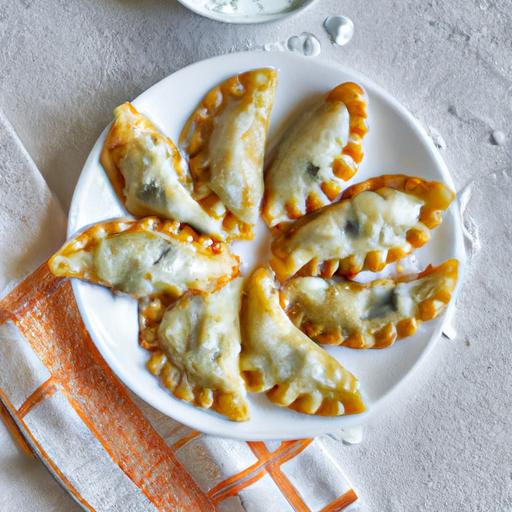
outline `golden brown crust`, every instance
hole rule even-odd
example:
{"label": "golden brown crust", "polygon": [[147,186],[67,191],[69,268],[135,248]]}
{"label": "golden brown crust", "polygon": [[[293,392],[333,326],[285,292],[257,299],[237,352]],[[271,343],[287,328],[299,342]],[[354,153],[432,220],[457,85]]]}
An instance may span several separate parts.
{"label": "golden brown crust", "polygon": [[[324,281],[319,278],[297,278],[290,280],[281,292],[283,304],[288,315],[297,327],[314,340],[321,344],[340,345],[358,349],[378,349],[390,346],[397,340],[413,335],[422,322],[434,319],[442,313],[448,304],[456,287],[458,274],[458,260],[451,259],[438,266],[429,265],[425,270],[415,275],[401,276],[395,279],[379,279],[365,284],[348,281],[336,282]],[[410,286],[400,288],[400,283],[410,283]],[[404,293],[407,297],[404,303],[400,297]],[[368,313],[372,311],[377,313],[373,316]]]}
{"label": "golden brown crust", "polygon": [[165,312],[176,300],[174,297],[160,296],[158,297],[148,297],[138,300],[139,333],[138,338],[140,347],[150,351],[158,351],[159,349],[157,332]]}
{"label": "golden brown crust", "polygon": [[351,179],[357,172],[364,155],[362,147],[362,142],[368,131],[368,126],[367,121],[368,115],[367,111],[368,101],[365,91],[358,84],[351,82],[346,82],[333,89],[327,96],[327,101],[342,101],[346,106],[350,116],[349,133],[349,139],[340,156],[334,161],[333,166],[334,174],[345,181]]}
{"label": "golden brown crust", "polygon": [[[332,160],[329,171],[325,171],[319,182],[306,188],[303,192],[289,191],[290,183],[284,180],[282,182],[272,175],[277,164],[275,158],[269,166],[266,173],[266,188],[262,211],[262,216],[270,228],[283,228],[290,222],[316,210],[335,200],[342,190],[343,182],[352,178],[357,172],[363,157],[362,142],[368,131],[367,118],[367,97],[365,92],[357,83],[347,82],[339,85],[329,92],[325,99],[325,105],[332,103],[344,104],[348,112],[348,137],[346,143]],[[317,115],[327,115],[325,111],[320,109]],[[294,132],[292,136],[289,132],[288,137],[301,136]],[[289,143],[283,139],[284,145]],[[296,194],[304,193],[303,197]],[[297,173],[300,168],[296,165]],[[340,132],[338,138],[343,137]],[[304,115],[310,115],[307,111]],[[343,111],[338,114],[342,115]]]}
{"label": "golden brown crust", "polygon": [[[275,87],[277,76],[276,71],[270,67],[246,72],[238,75],[234,75],[209,91],[188,119],[181,132],[179,142],[191,159],[199,155],[208,145],[214,126],[215,119],[226,107],[233,97],[247,104],[252,101],[252,94],[258,90],[262,91],[270,87]],[[191,167],[192,176],[200,183],[208,180],[208,167]],[[267,82],[262,85],[257,79],[260,74],[267,76]],[[268,128],[269,119],[266,119]]]}
{"label": "golden brown crust", "polygon": [[[169,138],[164,136],[160,132],[149,119],[142,115],[135,109],[131,103],[127,102],[116,108],[116,115],[102,148],[100,156],[100,161],[107,174],[116,194],[121,202],[127,207],[126,197],[124,192],[125,184],[125,180],[121,168],[121,164],[125,154],[124,147],[131,138],[131,134],[127,132],[133,128],[133,125],[128,126],[120,120],[117,114],[125,110],[132,114],[134,121],[134,125],[150,133],[155,140],[160,141],[167,145],[173,160],[173,168],[177,174],[181,182],[186,186],[190,186],[190,177],[183,172],[184,167],[182,158],[174,142]],[[139,204],[137,208],[133,207],[128,210],[131,214],[138,217],[148,215],[155,214],[150,208],[143,208]]]}
{"label": "golden brown crust", "polygon": [[[67,255],[78,250],[83,250],[87,251],[91,250],[98,241],[112,235],[131,232],[145,232],[149,231],[163,234],[184,242],[188,242],[207,250],[213,254],[217,254],[228,248],[227,245],[212,238],[206,235],[201,235],[188,225],[172,220],[163,220],[155,216],[152,216],[137,220],[126,218],[115,219],[95,224],[87,228],[74,237],[57,252],[62,255]],[[55,255],[50,258],[49,262],[53,262]]]}
{"label": "golden brown crust", "polygon": [[[214,162],[220,167],[218,180],[212,176],[212,151],[211,142],[216,125],[216,121],[231,105],[236,103],[238,115],[243,115],[250,107],[255,110],[253,125],[262,126],[264,135],[268,130],[271,109],[277,81],[277,72],[269,67],[250,71],[231,77],[208,92],[187,121],[180,135],[179,143],[188,157],[190,170],[194,180],[194,198],[212,215],[226,215],[223,224],[226,231],[234,230],[238,239],[249,239],[253,238],[252,225],[238,217],[238,212],[230,211],[230,195],[225,190],[226,173],[232,162]],[[245,210],[247,215],[260,205],[261,196],[254,190],[260,181],[262,187],[262,171],[264,151],[264,138],[260,139],[260,133],[254,132],[254,140],[250,143],[249,133],[243,135],[245,141],[244,150],[244,162],[239,162],[237,173],[241,173],[241,166],[250,164],[252,173],[261,175],[252,177],[252,181],[242,186],[237,195],[241,201],[240,210]],[[222,207],[223,203],[228,209],[227,214]],[[229,186],[234,186],[234,180],[230,181]]]}
{"label": "golden brown crust", "polygon": [[248,279],[246,285],[246,294],[243,300],[241,320],[242,332],[242,351],[240,361],[241,372],[248,390],[256,393],[265,392],[272,402],[283,407],[287,407],[302,413],[331,416],[360,413],[366,409],[358,389],[357,379],[326,352],[318,346],[293,325],[280,306],[279,295],[270,271],[264,268],[258,268]]}
{"label": "golden brown crust", "polygon": [[430,229],[437,227],[442,221],[441,213],[447,209],[455,197],[455,193],[443,184],[436,181],[428,181],[419,177],[409,176],[398,174],[390,174],[372,178],[363,182],[353,185],[345,190],[339,200],[349,199],[364,191],[374,191],[386,187],[412,195],[424,201],[425,203],[421,210],[419,220]]}
{"label": "golden brown crust", "polygon": [[[117,219],[92,225],[74,237],[69,241],[49,259],[48,264],[50,269],[54,275],[62,277],[74,277],[94,282],[106,286],[110,285],[103,282],[95,272],[94,266],[72,268],[69,264],[69,258],[78,252],[91,253],[102,240],[115,235],[130,233],[160,233],[180,242],[195,247],[198,252],[209,255],[213,257],[226,251],[230,253],[228,247],[224,242],[219,242],[205,235],[200,235],[188,225],[182,224],[177,221],[165,221],[155,217],[147,217],[139,220],[123,219]],[[240,260],[237,256],[232,255],[234,264],[230,274],[215,280],[210,290],[218,289],[238,275]]]}
{"label": "golden brown crust", "polygon": [[188,378],[186,373],[179,370],[169,359],[163,351],[157,349],[152,353],[150,358],[147,363],[147,367],[150,372],[159,378],[163,386],[169,390],[173,395],[180,399],[205,409],[211,409],[221,414],[234,421],[247,421],[249,418],[249,411],[247,401],[237,394],[216,390],[195,385]]}
{"label": "golden brown crust", "polygon": [[243,278],[237,278],[213,294],[186,294],[160,315],[154,304],[146,304],[139,308],[142,338],[146,340],[150,338],[150,348],[153,352],[147,364],[149,371],[159,377],[162,384],[178,398],[191,402],[198,406],[218,412],[235,421],[246,421],[249,417],[249,408],[246,398],[245,384],[240,375],[239,366],[239,358],[241,343],[239,318]]}
{"label": "golden brown crust", "polygon": [[[363,270],[380,271],[388,264],[404,257],[428,242],[430,238],[430,230],[438,226],[442,220],[442,212],[448,208],[455,195],[451,190],[441,183],[403,175],[383,175],[349,187],[342,195],[340,201],[301,218],[292,224],[273,241],[270,264],[282,282],[294,275],[331,277],[335,274],[351,278]],[[371,250],[366,253],[354,253],[341,258],[323,259],[312,253],[310,258],[299,266],[295,258],[296,249],[290,249],[292,243],[296,244],[303,231],[316,223],[322,228],[319,220],[343,209],[345,203],[352,200],[364,191],[379,192],[386,189],[390,189],[410,195],[423,202],[417,224],[406,231],[404,243],[400,246]]]}

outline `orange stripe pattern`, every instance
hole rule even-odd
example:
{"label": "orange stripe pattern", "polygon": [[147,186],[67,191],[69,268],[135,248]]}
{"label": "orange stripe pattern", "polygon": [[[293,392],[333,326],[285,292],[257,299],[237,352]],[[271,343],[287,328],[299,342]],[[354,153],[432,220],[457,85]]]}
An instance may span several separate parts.
{"label": "orange stripe pattern", "polygon": [[[280,460],[272,460],[264,468],[272,478],[292,507],[297,512],[311,512],[298,492],[281,470],[280,465],[294,457],[303,451],[314,440],[308,439],[294,442],[288,442],[295,450],[291,451],[287,456]],[[263,442],[249,442],[249,446],[255,455],[259,458],[269,457],[270,453]]]}
{"label": "orange stripe pattern", "polygon": [[[22,418],[16,418],[23,428],[25,436],[29,438],[32,445],[37,450],[38,454],[45,465],[50,468],[60,481],[66,488],[71,495],[87,510],[91,512],[95,512],[94,508],[84,499],[78,491],[60,470],[51,459],[40,444],[30,432]],[[7,397],[4,392],[0,388],[0,399],[1,401],[13,416],[17,414],[14,407]]]}
{"label": "orange stripe pattern", "polygon": [[18,410],[16,415],[20,418],[23,418],[31,410],[47,398],[51,396],[56,392],[58,388],[55,379],[51,377],[42,384],[29,396]]}
{"label": "orange stripe pattern", "polygon": [[10,413],[6,406],[2,400],[0,400],[0,418],[6,427],[10,434],[13,439],[24,453],[29,456],[33,457],[34,453],[32,449],[26,440],[23,434],[13,418]]}
{"label": "orange stripe pattern", "polygon": [[172,445],[172,447],[176,450],[182,447],[189,442],[194,439],[200,436],[201,434],[202,433],[195,431],[193,431],[188,434],[184,436],[179,440]]}
{"label": "orange stripe pattern", "polygon": [[[276,450],[270,452],[264,442],[248,442],[247,446],[258,460],[241,471],[224,479],[204,494],[178,460],[175,452],[200,437],[202,433],[184,429],[184,435],[178,438],[175,427],[169,434],[174,441],[170,447],[144,416],[102,358],[86,330],[77,308],[69,281],[55,278],[44,264],[0,302],[0,324],[9,320],[13,322],[52,375],[32,393],[16,412],[5,393],[0,389],[0,416],[27,453],[32,453],[31,446],[83,507],[91,511],[95,510],[59,469],[28,429],[24,419],[27,414],[58,390],[63,393],[80,418],[114,461],[159,511],[206,512],[215,510],[215,506],[269,475],[295,512],[312,512],[299,492],[282,470],[282,465],[301,454],[314,440],[283,441]],[[357,494],[351,489],[317,512],[338,512],[357,500]]]}
{"label": "orange stripe pattern", "polygon": [[353,503],[359,498],[352,488],[345,493],[323,508],[320,512],[339,512]]}
{"label": "orange stripe pattern", "polygon": [[0,322],[13,321],[19,330],[48,369],[81,418],[95,435],[111,457],[157,508],[163,512],[174,512],[178,506],[185,512],[214,511],[213,505],[178,461],[174,452],[157,433],[130,398],[128,394],[101,357],[84,326],[77,308],[69,281],[56,278],[49,271],[45,263],[0,302]]}
{"label": "orange stripe pattern", "polygon": [[267,473],[266,466],[271,464],[275,465],[279,465],[299,454],[303,449],[304,444],[309,445],[311,440],[302,441],[283,442],[278,449],[273,452],[266,450],[263,443],[255,442],[247,442],[248,446],[255,445],[263,445],[265,452],[255,453],[258,461],[242,471],[230,477],[216,485],[208,492],[208,496],[212,497],[215,504],[227,498],[236,494],[241,490],[264,477]]}

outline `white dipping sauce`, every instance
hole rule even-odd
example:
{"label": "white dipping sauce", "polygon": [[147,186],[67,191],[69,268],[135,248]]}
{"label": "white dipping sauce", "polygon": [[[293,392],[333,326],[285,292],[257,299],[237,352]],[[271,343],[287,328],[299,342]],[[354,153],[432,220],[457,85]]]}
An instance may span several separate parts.
{"label": "white dipping sauce", "polygon": [[271,14],[277,14],[291,11],[301,6],[306,2],[303,0],[205,0],[198,0],[209,10],[220,13],[246,15]]}

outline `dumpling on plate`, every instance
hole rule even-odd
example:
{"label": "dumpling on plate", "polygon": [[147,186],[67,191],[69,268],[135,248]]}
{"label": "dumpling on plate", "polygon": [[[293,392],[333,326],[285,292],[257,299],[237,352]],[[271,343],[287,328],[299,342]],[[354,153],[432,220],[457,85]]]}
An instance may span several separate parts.
{"label": "dumpling on plate", "polygon": [[303,413],[330,416],[360,413],[366,409],[358,389],[358,380],[340,365],[338,361],[317,345],[297,328],[287,316],[280,304],[279,294],[270,271],[264,268],[259,268],[247,279],[242,306],[242,351],[240,361],[240,367],[248,390],[254,392],[266,392],[267,397],[274,403]]}
{"label": "dumpling on plate", "polygon": [[430,239],[431,231],[441,223],[443,211],[447,209],[456,195],[442,183],[401,175],[384,175],[352,186],[343,193],[340,201],[299,219],[286,231],[276,238],[272,244],[272,255],[270,263],[281,282],[296,274],[329,277],[335,274],[351,277],[363,270],[380,271],[389,263],[402,258],[425,244]]}
{"label": "dumpling on plate", "polygon": [[197,234],[190,227],[174,221],[164,222],[155,217],[148,217],[138,221],[119,219],[93,225],[67,242],[49,261],[50,269],[55,276],[80,278],[138,298],[163,296],[177,297],[189,290],[212,292],[221,287],[239,274],[239,258],[231,253],[225,244]]}
{"label": "dumpling on plate", "polygon": [[180,136],[180,144],[188,158],[190,168],[194,181],[194,196],[216,218],[223,218],[226,232],[236,228],[232,238],[252,238],[252,227],[258,221],[263,191],[263,167],[266,139],[277,82],[277,71],[270,68],[254,69],[231,77],[208,92],[186,123]]}
{"label": "dumpling on plate", "polygon": [[162,315],[157,333],[157,347],[147,364],[149,370],[160,377],[162,384],[177,397],[201,407],[214,410],[236,421],[244,421],[250,418],[244,382],[240,375],[239,358],[241,344],[239,319],[243,278],[238,277],[213,294],[196,294],[188,293],[183,296]]}
{"label": "dumpling on plate", "polygon": [[211,215],[192,197],[193,186],[191,177],[184,159],[171,139],[163,135],[151,122],[148,118],[141,114],[129,103],[125,103],[114,110],[115,119],[103,145],[100,160],[111,182],[116,193],[128,212],[137,217],[152,215],[189,224],[199,231],[223,240],[226,236],[222,226],[222,220]]}
{"label": "dumpling on plate", "polygon": [[346,346],[359,349],[387,347],[399,339],[413,335],[421,322],[433,319],[443,312],[450,300],[457,283],[458,263],[457,259],[451,259],[436,267],[430,266],[417,275],[401,277],[397,279],[378,279],[366,284],[349,281],[336,282],[317,277],[297,277],[289,280],[281,291],[288,315],[296,326],[314,340],[320,343]]}
{"label": "dumpling on plate", "polygon": [[341,192],[345,182],[354,176],[363,157],[362,142],[368,130],[367,123],[367,98],[363,89],[355,83],[347,82],[337,86],[319,103],[312,108],[305,111],[287,131],[277,147],[275,156],[265,174],[265,194],[263,210],[263,216],[270,228],[283,223],[287,223],[334,201]]}

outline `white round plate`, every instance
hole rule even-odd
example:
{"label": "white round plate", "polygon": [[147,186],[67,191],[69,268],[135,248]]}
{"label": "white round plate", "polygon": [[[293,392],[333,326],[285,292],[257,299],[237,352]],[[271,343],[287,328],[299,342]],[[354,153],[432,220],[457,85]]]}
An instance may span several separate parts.
{"label": "white round plate", "polygon": [[[100,352],[113,370],[128,388],[161,412],[193,428],[210,434],[247,440],[294,439],[314,436],[361,424],[378,409],[399,399],[404,384],[441,334],[443,322],[450,316],[455,299],[446,315],[422,325],[413,337],[399,342],[385,350],[358,351],[343,347],[327,347],[328,351],[359,378],[368,412],[353,416],[329,418],[304,415],[272,405],[263,395],[250,395],[251,419],[243,423],[234,423],[215,413],[200,409],[173,397],[144,367],[149,354],[137,344],[137,325],[136,302],[130,298],[113,295],[104,288],[75,280],[73,284],[76,298],[85,323]],[[381,174],[398,172],[441,181],[453,188],[453,182],[441,157],[420,125],[397,101],[366,78],[339,65],[288,53],[251,52],[225,55],[193,64],[160,81],[133,101],[134,105],[170,137],[177,141],[181,127],[198,102],[209,89],[231,75],[256,67],[273,66],[279,70],[279,82],[269,133],[270,144],[276,140],[276,135],[297,110],[341,82],[349,80],[362,84],[368,93],[370,132],[364,143],[365,157],[363,165],[353,181],[361,181]],[[70,212],[68,231],[69,236],[89,224],[127,214],[118,200],[99,162],[100,151],[106,134],[107,128],[95,144],[84,167],[74,194]],[[443,224],[435,230],[431,242],[416,253],[420,269],[456,256],[464,264],[465,257],[458,205],[454,203],[445,215]],[[236,250],[244,259],[244,274],[254,265],[255,244],[262,243],[260,238],[255,242],[237,242]],[[259,226],[260,237],[266,237],[266,228]]]}
{"label": "white round plate", "polygon": [[206,1],[198,2],[198,0],[177,0],[183,5],[197,14],[218,21],[234,24],[254,24],[265,23],[280,20],[294,15],[313,5],[318,0],[304,0],[299,6],[290,8],[286,10],[278,12],[272,12],[252,14],[245,14],[216,11],[206,7]]}

